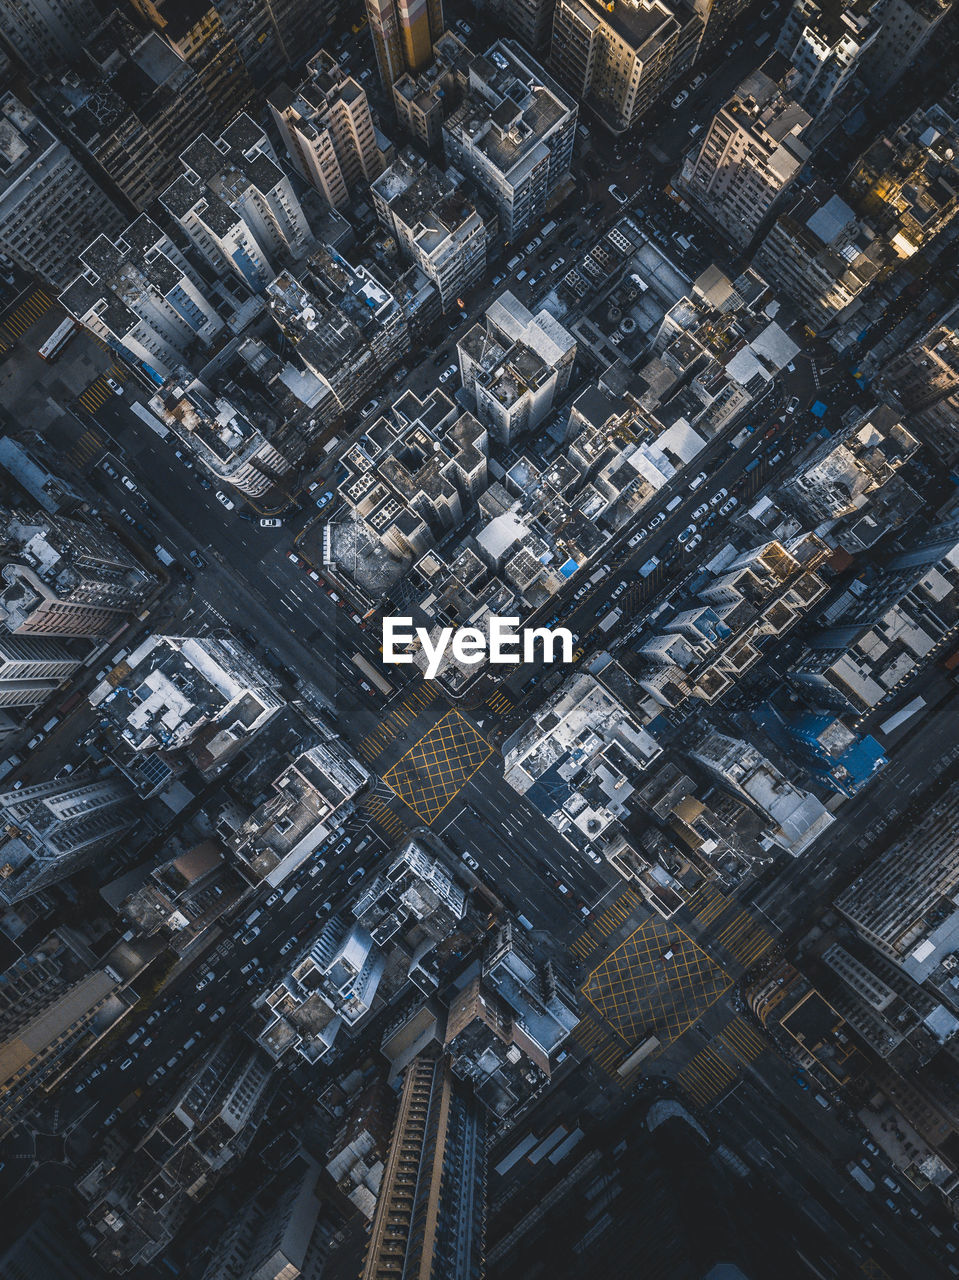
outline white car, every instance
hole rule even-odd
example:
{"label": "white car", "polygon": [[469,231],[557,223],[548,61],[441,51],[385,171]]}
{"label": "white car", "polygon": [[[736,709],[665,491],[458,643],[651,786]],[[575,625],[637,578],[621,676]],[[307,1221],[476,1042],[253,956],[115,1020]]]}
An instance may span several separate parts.
{"label": "white car", "polygon": [[692,537],[686,545],[685,550],[687,553],[692,551],[702,543],[702,534],[697,534]]}
{"label": "white car", "polygon": [[641,529],[629,539],[628,544],[629,547],[636,547],[647,535],[648,531],[645,529]]}
{"label": "white car", "polygon": [[666,517],[666,512],[660,512],[651,520],[648,528],[650,531],[665,521]]}
{"label": "white car", "polygon": [[710,505],[715,506],[724,500],[728,495],[728,490],[725,488],[720,488],[710,499]]}
{"label": "white car", "polygon": [[479,869],[479,865],[476,859],[467,851],[462,851],[461,858],[463,862],[474,871]]}
{"label": "white car", "polygon": [[700,472],[697,476],[692,479],[689,484],[689,489],[691,492],[697,489],[706,481],[707,477],[705,472]]}
{"label": "white car", "polygon": [[786,412],[790,415],[795,413],[799,403],[799,398],[796,396],[792,396],[789,400],[786,407]]}
{"label": "white car", "polygon": [[731,497],[720,507],[720,514],[727,515],[738,505],[738,499]]}
{"label": "white car", "polygon": [[603,860],[595,851],[588,847],[584,851],[589,859],[597,865],[601,865]]}
{"label": "white car", "polygon": [[697,526],[693,523],[692,523],[679,533],[677,540],[680,544],[684,544],[697,533]]}
{"label": "white car", "polygon": [[439,379],[440,383],[445,383],[457,372],[457,365],[454,364],[449,366],[440,374]]}
{"label": "white car", "polygon": [[282,526],[282,520],[278,518],[261,518],[259,521],[259,527],[264,528],[278,528]]}
{"label": "white car", "polygon": [[271,906],[279,900],[281,896],[280,891],[274,891],[266,900],[264,905],[267,907]]}
{"label": "white car", "polygon": [[628,196],[620,189],[616,183],[609,185],[608,191],[619,204],[624,205],[628,202]]}
{"label": "white car", "polygon": [[617,599],[626,589],[628,584],[627,581],[623,580],[617,586],[611,594],[611,599]]}
{"label": "white car", "polygon": [[672,109],[678,109],[689,98],[689,91],[684,89],[672,100],[671,105]]}
{"label": "white car", "polygon": [[234,502],[222,491],[216,491],[216,500],[228,510],[233,510],[235,506]]}
{"label": "white car", "polygon": [[123,389],[118,382],[116,382],[113,378],[107,377],[106,379],[106,383],[115,394],[121,396],[124,394]]}
{"label": "white car", "polygon": [[692,513],[692,518],[694,521],[702,518],[709,512],[709,504],[703,503],[696,508]]}
{"label": "white car", "polygon": [[690,91],[693,91],[705,82],[707,77],[705,73],[699,73],[690,84]]}
{"label": "white car", "polygon": [[127,489],[132,492],[136,492],[138,491],[136,483],[127,475],[121,475],[121,484]]}

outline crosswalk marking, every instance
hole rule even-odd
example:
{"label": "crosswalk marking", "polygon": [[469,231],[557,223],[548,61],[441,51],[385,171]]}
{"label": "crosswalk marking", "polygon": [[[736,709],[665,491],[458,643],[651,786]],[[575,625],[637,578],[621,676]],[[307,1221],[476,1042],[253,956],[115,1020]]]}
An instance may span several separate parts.
{"label": "crosswalk marking", "polygon": [[741,1017],[736,1017],[724,1027],[719,1037],[723,1044],[733,1055],[745,1064],[751,1063],[765,1050],[766,1044],[760,1035],[746,1022]]}
{"label": "crosswalk marking", "polygon": [[677,1076],[677,1082],[698,1107],[706,1107],[729,1087],[737,1077],[737,1071],[709,1046],[705,1046],[686,1066]]}
{"label": "crosswalk marking", "polygon": [[80,469],[103,447],[103,439],[94,430],[86,430],[67,455],[67,459],[75,468]]}
{"label": "crosswalk marking", "polygon": [[3,322],[3,327],[12,340],[16,340],[24,333],[41,319],[54,301],[43,289],[37,289],[14,310]]}

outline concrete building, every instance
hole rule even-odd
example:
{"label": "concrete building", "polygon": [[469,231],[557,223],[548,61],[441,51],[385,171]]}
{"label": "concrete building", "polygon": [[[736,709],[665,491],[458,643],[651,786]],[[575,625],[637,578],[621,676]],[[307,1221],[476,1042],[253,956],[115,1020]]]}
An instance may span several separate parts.
{"label": "concrete building", "polygon": [[783,93],[779,86],[759,69],[746,78],[713,119],[701,147],[686,157],[677,183],[683,194],[740,248],[748,244],[764,222],[774,204],[795,180],[810,154],[802,138],[811,116]]}
{"label": "concrete building", "polygon": [[959,308],[953,305],[923,337],[900,353],[892,355],[879,375],[878,385],[885,394],[892,395],[908,416],[910,428],[947,465],[952,465],[959,457]]}
{"label": "concrete building", "polygon": [[370,534],[394,557],[420,556],[444,534],[462,525],[488,484],[488,432],[473,415],[460,409],[438,388],[420,402],[410,389],[393,405],[392,413],[371,424],[365,441],[355,443],[342,457],[345,474],[339,484],[339,497],[364,522]]}
{"label": "concrete building", "polygon": [[725,788],[741,799],[765,820],[763,844],[766,849],[779,848],[796,858],[806,853],[835,820],[833,815],[815,795],[803,790],[787,779],[751,743],[711,730],[689,751],[689,755]]}
{"label": "concrete building", "polygon": [[282,266],[304,257],[312,242],[312,232],[291,181],[281,169],[264,131],[245,113],[232,122],[216,142],[203,133],[179,157],[186,171],[160,196],[161,204],[217,274],[232,271],[254,292],[261,292]]}
{"label": "concrete building", "polygon": [[814,446],[780,487],[778,500],[852,555],[873,545],[884,535],[897,529],[916,512],[920,499],[898,473],[919,449],[919,441],[904,427],[900,415],[887,405],[880,405],[843,430]]}
{"label": "concrete building", "polygon": [[3,522],[2,583],[0,590],[0,621],[11,634],[93,638],[112,634],[139,607],[157,585],[157,580],[143,569],[114,536],[79,519],[45,515],[41,518],[11,512]]}
{"label": "concrete building", "polygon": [[872,44],[863,60],[862,79],[872,92],[879,94],[887,92],[900,80],[910,66],[929,45],[937,31],[952,9],[952,0],[879,0],[872,10],[880,24],[880,35]]}
{"label": "concrete building", "polygon": [[642,638],[639,648],[641,666],[637,674],[638,683],[661,705],[676,710],[692,696],[712,705],[731,692],[746,673],[761,662],[765,648],[789,632],[829,590],[827,584],[816,571],[828,557],[829,549],[821,539],[808,533],[785,545],[775,541],[751,548],[737,556],[700,586],[694,598],[679,606],[679,611],[654,634]]}
{"label": "concrete building", "polygon": [[361,1280],[480,1280],[484,1272],[486,1197],[486,1119],[470,1088],[455,1078],[447,1059],[418,1056],[406,1069],[393,1136],[371,1232]]}
{"label": "concrete building", "polygon": [[851,711],[862,718],[896,693],[907,680],[935,660],[935,656],[954,636],[959,623],[959,537],[954,527],[934,529],[915,549],[890,556],[869,583],[856,583],[828,608],[829,627],[808,638],[808,647],[789,669],[789,679],[816,705]]}
{"label": "concrete building", "polygon": [[76,58],[81,52],[85,40],[101,19],[98,10],[92,0],[3,0],[0,4],[0,30],[3,42],[27,68],[32,75],[38,76]]}
{"label": "concrete building", "polygon": [[19,956],[0,976],[0,1135],[6,1135],[24,1116],[35,1095],[52,1093],[65,1073],[106,1036],[137,1000],[135,993],[121,992],[122,980],[109,966],[92,968],[56,934],[51,934],[28,952]]}
{"label": "concrete building", "polygon": [[818,183],[799,197],[790,209],[779,215],[753,257],[753,266],[761,275],[777,280],[777,287],[795,302],[809,322],[818,331],[849,316],[859,298],[891,268],[894,255],[887,240],[854,214],[847,204],[823,184]]}
{"label": "concrete building", "polygon": [[465,191],[462,176],[449,167],[445,173],[407,148],[371,186],[373,202],[381,222],[394,236],[404,259],[416,263],[437,288],[444,311],[452,310],[465,293],[485,275],[488,249],[492,231]]}
{"label": "concrete building", "polygon": [[369,267],[353,267],[332,250],[317,249],[295,273],[285,271],[269,285],[266,297],[271,316],[290,342],[301,367],[301,380],[313,384],[299,391],[317,413],[325,416],[327,425],[359,407],[372,394],[378,390],[383,379],[410,349],[410,328],[400,304]]}
{"label": "concrete building", "polygon": [[301,867],[331,835],[336,825],[350,815],[356,796],[371,782],[371,775],[334,739],[307,749],[278,774],[270,789],[270,794],[241,822],[233,824],[223,814],[218,831],[228,849],[256,882],[263,880],[275,887]]}
{"label": "concrete building", "polygon": [[538,427],[564,395],[570,381],[577,350],[576,339],[545,309],[534,315],[509,291],[488,306],[484,317],[456,341],[463,389],[475,402],[477,418],[488,428],[493,445],[506,449],[521,435]]}
{"label": "concrete building", "polygon": [[126,222],[121,212],[63,144],[9,91],[0,100],[0,249],[26,270],[39,275],[56,288],[62,288],[75,276],[77,256],[96,234],[117,234]]}
{"label": "concrete building", "polygon": [[452,32],[445,32],[434,45],[434,58],[430,66],[417,73],[405,73],[393,84],[393,105],[400,125],[407,135],[427,150],[435,151],[441,146],[443,120],[457,108],[463,97],[469,82],[469,68],[474,56],[467,46]]}
{"label": "concrete building", "polygon": [[163,790],[187,760],[208,777],[214,777],[283,705],[278,679],[231,636],[220,639],[151,635],[136,648],[90,693],[90,702],[100,717],[93,731],[99,749],[110,756],[144,799]]}
{"label": "concrete building", "polygon": [[577,104],[518,44],[509,40],[499,40],[469,65],[469,80],[463,101],[442,125],[446,159],[476,184],[495,207],[503,236],[511,242],[547,212],[550,202],[568,189],[577,116]]}
{"label": "concrete building", "polygon": [[552,31],[555,6],[555,0],[493,0],[489,10],[520,40],[524,47],[534,52],[544,51],[548,45]]}
{"label": "concrete building", "polygon": [[327,51],[321,51],[308,63],[308,77],[294,90],[283,83],[268,96],[268,105],[289,157],[299,175],[322,196],[330,207],[343,211],[365,193],[366,186],[382,172],[392,153],[392,147],[376,128],[365,90],[353,77],[345,73]]}
{"label": "concrete building", "polygon": [[940,105],[915,111],[897,130],[880,135],[855,162],[843,188],[846,197],[860,215],[867,218],[888,239],[899,258],[907,259],[924,247],[953,221],[959,208],[959,125]]}
{"label": "concrete building", "polygon": [[227,1170],[245,1155],[264,1117],[274,1087],[270,1061],[244,1038],[228,1035],[203,1057],[170,1100],[155,1110],[155,1122],[133,1150],[122,1150],[117,1158],[112,1147],[94,1153],[89,1171],[77,1182],[79,1194],[88,1204],[84,1225],[96,1241],[91,1254],[105,1271],[124,1273],[147,1267],[173,1241],[191,1209],[205,1198]]}
{"label": "concrete building", "polygon": [[445,29],[442,0],[365,0],[367,16],[382,84],[388,96],[395,82],[406,72],[418,72],[428,66],[432,59],[434,45]]}
{"label": "concrete building", "polygon": [[261,497],[290,474],[293,464],[290,455],[299,456],[306,441],[295,432],[283,432],[284,423],[277,424],[270,411],[262,411],[258,402],[242,409],[224,395],[217,395],[197,379],[164,386],[151,400],[149,405],[156,416],[168,425],[184,448],[220,484],[226,484],[251,497]]}
{"label": "concrete building", "polygon": [[693,64],[704,30],[704,18],[690,8],[660,0],[622,0],[611,7],[600,0],[556,0],[549,64],[559,80],[589,108],[603,126],[617,134],[629,129]]}
{"label": "concrete building", "polygon": [[959,882],[959,788],[953,783],[910,831],[871,862],[857,880],[839,895],[834,905],[866,941],[899,966],[914,980],[922,983],[959,945],[959,912],[955,900]]}
{"label": "concrete building", "polygon": [[882,23],[876,11],[880,6],[873,0],[855,0],[835,6],[822,5],[815,0],[795,0],[783,21],[775,49],[792,64],[787,79],[789,95],[805,107],[813,119],[823,114],[859,71],[862,59],[879,37]]}
{"label": "concrete building", "polygon": [[69,779],[39,783],[0,793],[0,894],[0,902],[8,905],[33,894],[49,884],[56,883],[92,861],[94,857],[111,849],[136,823],[137,815],[129,787],[118,779],[110,778],[78,786]]}
{"label": "concrete building", "polygon": [[35,707],[45,702],[80,665],[81,659],[68,642],[30,635],[12,635],[0,628],[0,708],[21,707]]}
{"label": "concrete building", "polygon": [[214,293],[170,239],[150,218],[143,214],[116,239],[100,234],[79,254],[82,271],[64,291],[60,300],[67,311],[101,340],[164,379],[209,358],[215,344],[225,336],[226,324]]}
{"label": "concrete building", "polygon": [[662,747],[609,689],[584,672],[570,676],[536,713],[503,746],[505,780],[539,810],[558,831],[575,841],[591,842],[599,840],[616,821],[627,818],[629,803],[645,772],[662,753]]}

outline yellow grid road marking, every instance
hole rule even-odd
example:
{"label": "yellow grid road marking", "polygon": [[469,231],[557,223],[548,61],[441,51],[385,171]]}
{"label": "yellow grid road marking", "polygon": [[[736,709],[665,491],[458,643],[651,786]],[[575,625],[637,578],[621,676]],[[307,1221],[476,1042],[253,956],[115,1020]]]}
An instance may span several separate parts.
{"label": "yellow grid road marking", "polygon": [[597,1012],[628,1043],[636,1043],[652,1034],[664,1045],[681,1036],[731,984],[730,976],[680,929],[654,915],[632,933],[591,972],[581,991]]}
{"label": "yellow grid road marking", "polygon": [[383,780],[423,822],[430,826],[470,778],[492,754],[491,745],[455,710],[450,712],[430,730],[383,776]]}

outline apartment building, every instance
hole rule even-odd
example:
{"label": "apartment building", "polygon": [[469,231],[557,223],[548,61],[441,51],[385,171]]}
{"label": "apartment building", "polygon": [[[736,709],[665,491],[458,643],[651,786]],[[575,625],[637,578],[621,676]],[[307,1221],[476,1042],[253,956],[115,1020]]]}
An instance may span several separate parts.
{"label": "apartment building", "polygon": [[366,188],[383,170],[392,155],[392,146],[377,130],[365,90],[353,77],[346,74],[326,51],[320,51],[308,64],[308,77],[294,90],[283,83],[268,96],[267,103],[288,155],[296,170],[324,199],[331,208],[346,210],[353,201],[363,196]]}
{"label": "apartment building", "polygon": [[893,353],[879,376],[878,383],[883,392],[891,394],[909,417],[910,428],[950,466],[959,458],[959,333],[957,329],[958,306],[953,306],[916,342],[898,354]]}
{"label": "apartment building", "polygon": [[393,84],[393,103],[397,118],[403,131],[426,150],[435,151],[442,145],[442,122],[459,106],[468,85],[470,65],[474,56],[465,44],[452,32],[445,32],[434,45],[434,59],[428,67],[416,73],[406,72]]}
{"label": "apartment building", "polygon": [[752,72],[713,119],[701,147],[687,156],[676,184],[684,195],[737,245],[744,247],[754,238],[772,208],[800,172],[810,153],[802,138],[811,116],[783,93],[777,84],[761,70]]}
{"label": "apartment building", "polygon": [[578,113],[575,101],[513,40],[499,40],[470,64],[468,85],[462,102],[442,124],[445,158],[478,186],[496,209],[502,233],[507,240],[514,240],[546,212],[551,200],[567,189]]}
{"label": "apartment building", "polygon": [[111,778],[78,786],[69,779],[59,782],[54,780],[0,793],[0,894],[0,902],[9,905],[37,892],[45,886],[60,881],[110,849],[134,826],[138,818],[130,788],[119,779]]}
{"label": "apartment building", "polygon": [[441,170],[407,148],[371,186],[373,202],[381,222],[395,237],[401,253],[406,260],[416,263],[437,288],[444,312],[453,309],[468,290],[485,275],[492,230],[464,189],[463,177],[453,169]]}
{"label": "apartment building", "polygon": [[312,231],[289,177],[281,169],[264,131],[244,112],[215,141],[203,133],[179,156],[186,171],[160,197],[161,204],[217,274],[233,271],[253,292],[261,292],[282,266],[304,257],[312,242]]}
{"label": "apartment building", "polygon": [[552,30],[556,0],[493,0],[489,10],[520,40],[524,47],[534,52],[544,51],[549,42]]}
{"label": "apartment building", "polygon": [[432,59],[434,46],[445,28],[442,0],[364,0],[381,81],[388,97],[395,82],[406,72],[418,72],[428,66]]}
{"label": "apartment building", "polygon": [[520,435],[539,426],[564,395],[569,384],[578,346],[572,335],[545,309],[534,315],[508,290],[486,308],[485,316],[456,341],[463,389],[473,400],[477,417],[488,428],[493,445],[507,449]]}
{"label": "apartment building", "polygon": [[161,380],[188,369],[198,360],[205,362],[226,329],[222,303],[173,242],[150,218],[143,214],[114,239],[101,233],[79,255],[82,271],[61,294],[62,305],[79,322],[107,344],[123,351],[130,360],[156,372]]}
{"label": "apartment building", "polygon": [[406,1070],[393,1135],[362,1273],[362,1280],[480,1280],[484,1272],[485,1244],[487,1124],[485,1114],[470,1089],[453,1075],[448,1059],[418,1056]]}
{"label": "apartment building", "polygon": [[874,0],[858,0],[833,6],[822,5],[815,0],[795,0],[784,19],[775,49],[789,61],[791,68],[787,78],[789,96],[806,108],[812,118],[822,115],[856,75],[866,53],[879,38],[882,24],[876,12],[879,7]]}
{"label": "apartment building", "polygon": [[959,788],[953,783],[939,799],[934,801],[918,824],[870,863],[856,881],[840,894],[834,905],[864,939],[919,983],[933,973],[944,958],[956,950],[959,933],[959,910],[954,902],[959,884]]}
{"label": "apartment building", "polygon": [[863,718],[897,692],[907,680],[935,660],[935,655],[954,637],[959,621],[959,540],[955,529],[947,526],[933,530],[916,548],[890,556],[869,583],[856,584],[829,607],[829,626],[807,640],[808,647],[789,669],[789,678],[816,705],[851,711]]}
{"label": "apartment building", "polygon": [[118,234],[126,221],[118,208],[63,144],[9,91],[0,100],[0,249],[28,272],[42,276],[47,283],[61,289],[75,276],[77,256],[96,234]]}
{"label": "apartment building", "polygon": [[616,0],[612,5],[599,0],[556,0],[549,63],[556,77],[586,106],[602,125],[617,135],[632,127],[681,75],[691,68],[704,32],[704,17],[690,9],[662,0]]}
{"label": "apartment building", "polygon": [[761,274],[777,281],[777,287],[795,302],[811,326],[818,330],[837,323],[850,314],[857,300],[891,268],[895,256],[886,238],[879,235],[867,222],[857,218],[853,210],[824,184],[818,183],[795,201],[791,208],[779,215],[753,256],[753,267]]}
{"label": "apartment building", "polygon": [[762,843],[767,850],[778,848],[797,858],[807,852],[836,819],[816,796],[792,783],[751,743],[711,730],[689,752],[690,758],[700,765],[726,789],[739,798],[762,817],[765,827]]}
{"label": "apartment building", "polygon": [[923,248],[951,223],[959,209],[959,125],[940,105],[915,111],[898,129],[880,135],[853,165],[844,185],[844,195],[861,216],[865,217],[888,239],[897,255],[905,260]]}
{"label": "apartment building", "polygon": [[11,634],[95,638],[113,633],[124,619],[139,607],[158,583],[111,534],[80,519],[57,516],[32,517],[22,512],[10,512],[3,521],[0,602],[0,621]]}
{"label": "apartment building", "polygon": [[0,627],[0,708],[23,707],[35,707],[47,701],[50,697],[80,665],[81,658],[69,642],[61,639],[56,640],[33,635],[13,635]]}
{"label": "apartment building", "polygon": [[50,72],[59,66],[78,57],[89,34],[99,22],[100,14],[92,0],[3,0],[0,4],[0,30],[3,42],[35,77]]}

